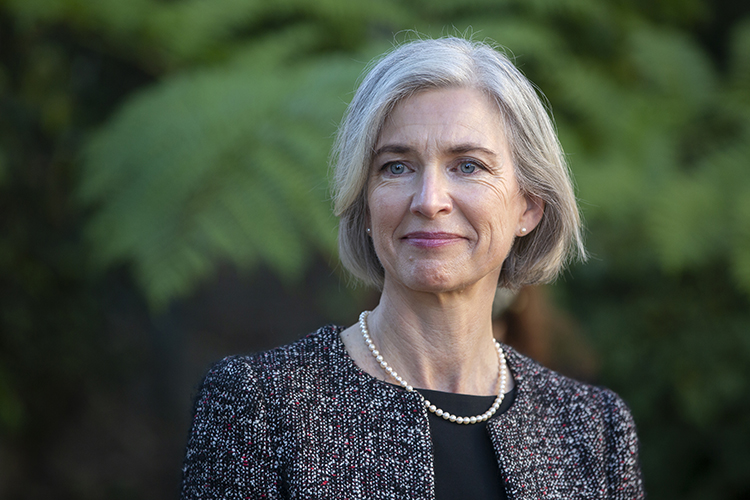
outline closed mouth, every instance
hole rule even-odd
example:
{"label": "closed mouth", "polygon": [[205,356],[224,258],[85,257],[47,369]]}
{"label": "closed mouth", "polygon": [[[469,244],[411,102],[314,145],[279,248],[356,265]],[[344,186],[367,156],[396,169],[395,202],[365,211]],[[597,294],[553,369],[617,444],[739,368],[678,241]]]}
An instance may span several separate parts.
{"label": "closed mouth", "polygon": [[441,232],[428,232],[418,231],[406,234],[402,239],[408,243],[416,246],[433,248],[450,244],[463,239],[463,237],[455,233]]}

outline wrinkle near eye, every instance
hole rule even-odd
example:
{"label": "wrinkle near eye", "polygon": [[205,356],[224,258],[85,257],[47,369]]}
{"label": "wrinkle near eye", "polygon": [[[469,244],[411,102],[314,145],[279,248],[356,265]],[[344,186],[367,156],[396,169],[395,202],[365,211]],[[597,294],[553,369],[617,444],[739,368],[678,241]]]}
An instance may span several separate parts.
{"label": "wrinkle near eye", "polygon": [[478,179],[477,183],[487,188],[491,192],[500,200],[504,203],[506,203],[508,199],[509,191],[509,181],[505,178],[489,180],[485,178],[482,179]]}

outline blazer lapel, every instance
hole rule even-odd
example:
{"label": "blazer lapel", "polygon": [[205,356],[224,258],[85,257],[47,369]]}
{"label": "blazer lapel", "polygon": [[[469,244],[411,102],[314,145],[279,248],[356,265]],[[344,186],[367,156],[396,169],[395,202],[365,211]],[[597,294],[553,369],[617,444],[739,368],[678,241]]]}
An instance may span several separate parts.
{"label": "blazer lapel", "polygon": [[509,499],[577,498],[597,490],[584,477],[579,484],[571,483],[571,477],[564,472],[578,469],[580,456],[570,451],[575,449],[571,442],[575,437],[566,423],[565,415],[559,413],[560,405],[553,404],[560,395],[551,390],[551,384],[541,382],[550,377],[545,369],[511,349],[506,348],[506,357],[516,385],[516,398],[509,410],[488,422],[488,429],[497,457]]}

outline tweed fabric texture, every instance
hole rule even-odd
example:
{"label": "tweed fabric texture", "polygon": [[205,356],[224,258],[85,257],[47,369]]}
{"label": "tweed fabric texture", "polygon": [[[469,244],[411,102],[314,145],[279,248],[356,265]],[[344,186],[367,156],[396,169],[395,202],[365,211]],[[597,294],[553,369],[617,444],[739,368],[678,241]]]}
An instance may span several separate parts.
{"label": "tweed fabric texture", "polygon": [[[418,395],[381,381],[360,370],[349,356],[340,338],[341,327],[327,326],[295,343],[256,355],[225,358],[208,372],[196,400],[194,419],[183,469],[182,499],[279,499],[283,498],[350,499],[434,499],[433,457],[428,418]],[[644,497],[638,461],[638,445],[633,421],[625,404],[611,391],[580,383],[556,374],[505,346],[506,357],[517,386],[516,400],[508,411],[489,420],[488,428],[509,499],[631,499]]]}

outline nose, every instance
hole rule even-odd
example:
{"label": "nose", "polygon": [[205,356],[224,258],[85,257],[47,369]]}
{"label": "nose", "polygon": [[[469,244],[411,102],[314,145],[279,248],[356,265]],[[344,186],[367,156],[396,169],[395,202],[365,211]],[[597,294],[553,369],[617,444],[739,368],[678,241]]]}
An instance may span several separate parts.
{"label": "nose", "polygon": [[451,212],[453,207],[453,202],[450,195],[449,182],[439,170],[426,168],[422,172],[418,178],[410,209],[412,213],[421,215],[431,220],[441,214],[446,214]]}

